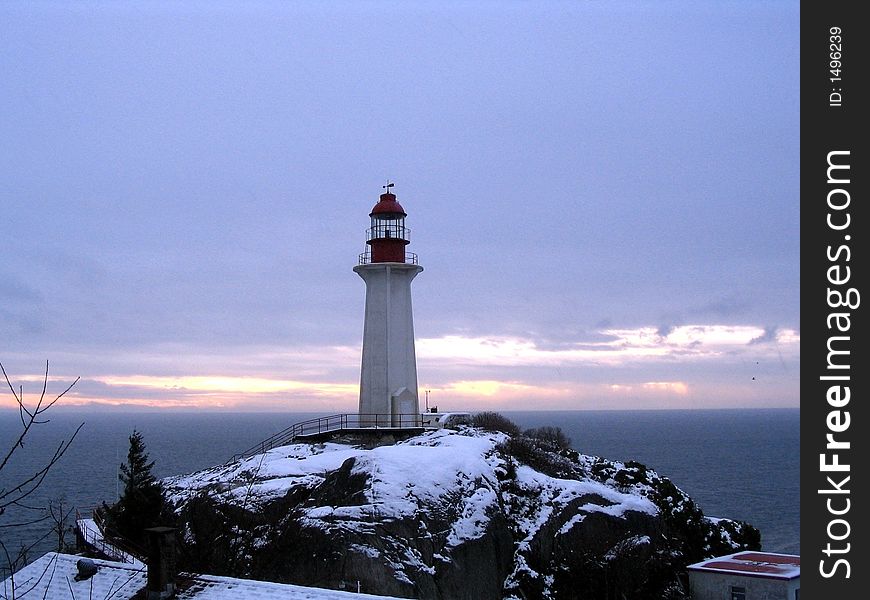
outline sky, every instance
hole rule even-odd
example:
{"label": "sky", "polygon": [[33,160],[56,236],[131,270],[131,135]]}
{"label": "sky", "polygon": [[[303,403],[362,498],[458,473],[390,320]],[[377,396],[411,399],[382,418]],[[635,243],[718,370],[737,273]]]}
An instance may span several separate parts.
{"label": "sky", "polygon": [[[365,286],[352,269],[364,247],[370,212],[388,178],[407,213],[412,245],[424,270],[412,284],[420,395],[443,410],[648,409],[799,407],[799,2],[110,2],[10,2],[0,3],[0,215],[0,363],[31,400],[39,393],[46,359],[50,362],[49,394],[82,377],[65,399],[65,405],[327,412],[357,410]],[[9,392],[0,407],[14,406]]]}

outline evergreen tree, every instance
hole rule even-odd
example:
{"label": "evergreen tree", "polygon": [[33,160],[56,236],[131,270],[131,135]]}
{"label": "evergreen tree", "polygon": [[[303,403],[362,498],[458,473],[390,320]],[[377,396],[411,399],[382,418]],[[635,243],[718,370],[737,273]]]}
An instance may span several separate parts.
{"label": "evergreen tree", "polygon": [[120,535],[136,544],[142,544],[144,540],[144,529],[160,525],[161,519],[165,512],[162,486],[152,473],[154,461],[149,461],[141,433],[135,430],[129,439],[130,444],[126,464],[121,464],[119,478],[124,485],[123,493],[117,504],[112,508],[111,517],[114,525]]}

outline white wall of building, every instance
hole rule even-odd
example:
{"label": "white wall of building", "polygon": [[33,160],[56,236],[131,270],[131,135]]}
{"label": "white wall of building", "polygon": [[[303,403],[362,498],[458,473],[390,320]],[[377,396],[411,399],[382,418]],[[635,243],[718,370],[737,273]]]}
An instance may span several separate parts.
{"label": "white wall of building", "polygon": [[744,576],[735,573],[700,571],[693,571],[689,570],[689,577],[692,600],[731,600],[731,586],[742,587],[746,590],[746,600],[799,600],[794,592],[800,587],[800,578],[780,579]]}

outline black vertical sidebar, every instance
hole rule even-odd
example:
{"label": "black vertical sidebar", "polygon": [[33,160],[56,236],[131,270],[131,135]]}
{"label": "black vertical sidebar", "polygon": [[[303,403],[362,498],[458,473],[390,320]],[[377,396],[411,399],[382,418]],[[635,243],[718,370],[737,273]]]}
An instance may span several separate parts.
{"label": "black vertical sidebar", "polygon": [[870,292],[865,285],[870,264],[866,250],[870,229],[866,180],[870,174],[866,149],[868,99],[865,93],[870,67],[866,59],[866,41],[870,32],[870,22],[858,16],[858,2],[801,2],[801,346],[801,595],[806,600],[867,598],[868,533],[866,525],[869,506],[866,491],[870,486],[866,455],[870,454],[870,413],[867,409],[870,369],[867,357],[870,344],[866,314],[870,307]]}

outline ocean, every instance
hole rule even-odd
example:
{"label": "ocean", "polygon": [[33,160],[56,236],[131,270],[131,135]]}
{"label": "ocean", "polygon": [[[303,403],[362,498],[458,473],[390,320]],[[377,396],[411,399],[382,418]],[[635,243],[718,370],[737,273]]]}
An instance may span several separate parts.
{"label": "ocean", "polygon": [[[706,515],[749,521],[761,530],[763,550],[799,554],[799,409],[760,409],[754,410],[630,411],[547,411],[503,412],[523,428],[552,425],[561,427],[581,453],[622,460],[637,460],[666,476],[695,499]],[[26,479],[42,466],[63,438],[67,440],[80,422],[86,423],[74,443],[36,492],[27,499],[29,505],[42,506],[62,498],[67,505],[87,510],[103,501],[113,503],[119,492],[118,467],[126,458],[129,436],[134,428],[142,433],[157,477],[182,474],[218,464],[297,421],[320,415],[311,414],[93,410],[51,409],[50,422],[36,427],[0,474],[0,490]],[[29,516],[13,508],[0,517],[0,539],[11,552],[42,537],[50,527],[46,522],[18,527],[1,527]],[[16,411],[0,410],[0,451],[4,456],[21,429]],[[56,546],[50,536],[37,544],[30,553],[30,561]]]}

